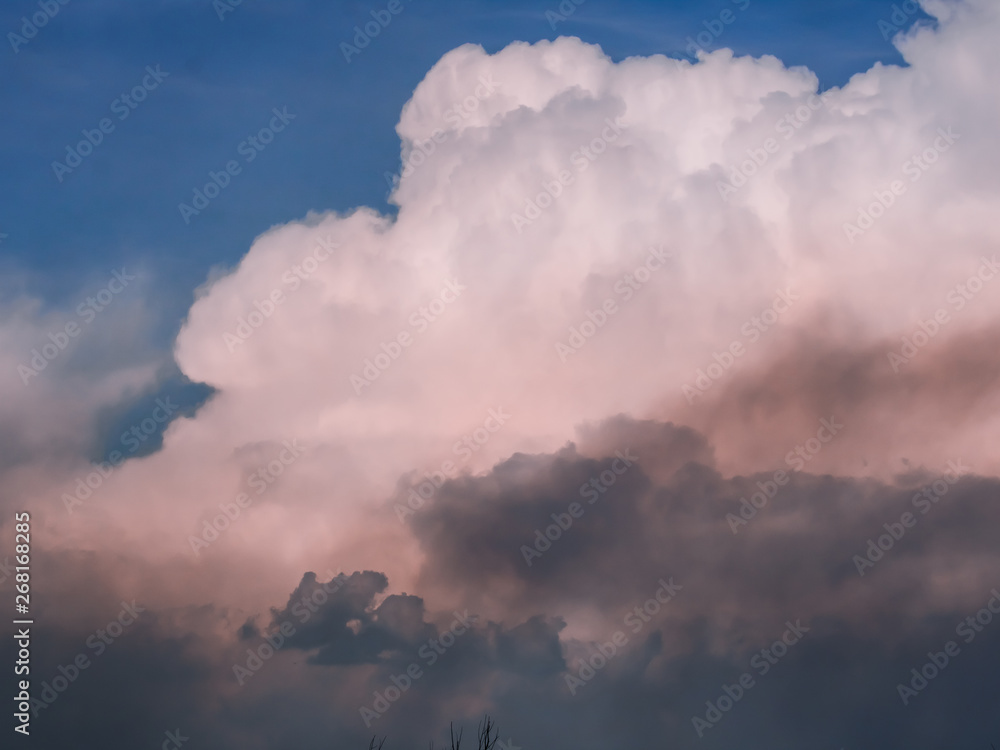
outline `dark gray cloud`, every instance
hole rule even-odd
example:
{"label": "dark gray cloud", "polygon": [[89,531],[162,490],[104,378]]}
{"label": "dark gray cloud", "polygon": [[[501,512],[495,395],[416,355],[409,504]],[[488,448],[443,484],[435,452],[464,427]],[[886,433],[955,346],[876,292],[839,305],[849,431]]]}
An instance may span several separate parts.
{"label": "dark gray cloud", "polygon": [[[711,446],[690,428],[620,417],[584,429],[580,443],[546,455],[515,454],[485,475],[448,481],[409,522],[426,555],[422,578],[453,593],[457,611],[428,611],[421,596],[393,593],[385,574],[364,570],[326,582],[307,572],[282,608],[241,624],[215,606],[147,612],[35,722],[35,747],[160,745],[162,732],[180,728],[196,747],[362,747],[376,730],[401,747],[436,737],[452,718],[471,728],[484,709],[499,717],[502,734],[520,747],[594,748],[657,742],[672,747],[940,747],[953,742],[985,747],[996,738],[994,671],[1000,657],[1000,618],[973,631],[963,620],[980,612],[1000,583],[1000,559],[995,542],[1000,481],[969,474],[943,481],[948,490],[922,513],[921,489],[939,478],[918,469],[892,483],[795,472],[745,524],[731,525],[745,499],[774,480],[776,467],[748,476],[725,476],[714,466]],[[50,681],[118,605],[109,582],[116,578],[104,555],[93,553],[59,561],[76,572],[64,580],[63,605],[88,613],[78,623],[47,626],[37,674]],[[944,669],[904,705],[896,684],[905,683],[950,641],[960,649]],[[529,567],[521,550],[573,504],[586,508]],[[869,541],[891,532],[906,511],[917,520],[862,577],[853,556],[864,555]],[[295,630],[241,685],[233,672],[286,622]],[[362,714],[414,665],[421,674],[366,727]],[[745,673],[754,683],[699,736],[691,718],[715,717],[706,703],[734,694]],[[780,655],[762,656],[791,627],[804,630]],[[72,591],[84,578],[99,600],[86,606]],[[590,480],[615,479],[600,493]]]}
{"label": "dark gray cloud", "polygon": [[430,637],[434,628],[423,622],[424,606],[420,597],[390,595],[377,608],[372,605],[375,596],[384,592],[389,584],[384,574],[365,570],[339,580],[321,583],[314,573],[306,573],[299,585],[292,593],[285,609],[272,612],[275,627],[284,622],[292,622],[297,630],[288,640],[288,646],[305,650],[319,649],[310,660],[320,664],[358,664],[379,662],[383,653],[409,650],[417,643]]}
{"label": "dark gray cloud", "polygon": [[[685,596],[679,597],[673,615],[695,617],[721,614],[719,626],[735,640],[797,611],[799,616],[837,613],[862,623],[877,612],[901,625],[908,615],[884,598],[869,602],[873,592],[888,589],[928,599],[919,589],[922,577],[931,572],[957,575],[986,587],[998,567],[988,523],[998,513],[988,501],[1000,488],[997,481],[965,475],[939,501],[914,504],[913,495],[938,477],[917,472],[890,486],[873,480],[813,475],[777,466],[750,476],[723,477],[709,462],[684,461],[688,455],[708,456],[702,439],[687,429],[662,424],[660,441],[628,440],[620,417],[611,422],[611,432],[639,459],[591,504],[584,495],[592,478],[610,475],[616,456],[596,460],[580,455],[574,445],[548,456],[515,455],[485,477],[460,479],[446,484],[410,522],[427,556],[424,577],[427,582],[447,580],[478,605],[489,601],[529,617],[544,607],[558,610],[589,601],[602,610],[623,608],[648,597],[660,577],[672,575],[685,586]],[[862,578],[852,558],[909,509],[920,521]],[[760,484],[774,495],[748,519],[741,518],[741,500],[760,492]],[[567,529],[554,527],[576,501],[584,511]],[[973,572],[954,552],[958,545],[978,562]],[[775,484],[775,472],[784,470],[785,485]],[[525,547],[540,551],[527,564]],[[649,425],[637,423],[638,433],[649,434]],[[557,539],[542,539],[547,529]]]}

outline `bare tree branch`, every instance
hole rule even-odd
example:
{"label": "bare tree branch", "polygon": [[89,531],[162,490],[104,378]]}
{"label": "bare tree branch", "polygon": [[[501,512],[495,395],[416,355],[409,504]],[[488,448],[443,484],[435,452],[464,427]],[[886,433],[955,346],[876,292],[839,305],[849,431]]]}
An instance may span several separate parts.
{"label": "bare tree branch", "polygon": [[[499,738],[499,732],[490,716],[486,714],[483,721],[479,726],[478,739],[478,750],[493,750]],[[493,735],[491,739],[491,732]]]}
{"label": "bare tree branch", "polygon": [[[494,750],[499,738],[499,732],[495,722],[487,713],[478,727],[477,738],[477,750]],[[460,750],[464,729],[461,727],[456,737],[453,722],[450,722],[450,730],[451,750]],[[377,735],[371,739],[368,750],[381,750],[386,741],[385,737],[378,741]],[[429,750],[434,750],[434,743],[432,739],[429,744]]]}

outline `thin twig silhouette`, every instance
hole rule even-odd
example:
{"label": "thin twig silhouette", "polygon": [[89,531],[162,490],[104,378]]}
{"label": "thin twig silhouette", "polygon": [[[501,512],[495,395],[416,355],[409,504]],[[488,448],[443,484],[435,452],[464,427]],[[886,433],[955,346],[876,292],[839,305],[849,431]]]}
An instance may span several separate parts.
{"label": "thin twig silhouette", "polygon": [[[478,727],[477,736],[477,750],[494,750],[499,738],[499,731],[493,719],[487,713]],[[464,729],[461,727],[456,737],[453,722],[449,724],[451,750],[460,750]],[[370,742],[368,750],[381,750],[386,741],[384,736],[379,742],[377,736],[373,736]],[[429,744],[430,750],[434,750],[434,743],[432,739]]]}

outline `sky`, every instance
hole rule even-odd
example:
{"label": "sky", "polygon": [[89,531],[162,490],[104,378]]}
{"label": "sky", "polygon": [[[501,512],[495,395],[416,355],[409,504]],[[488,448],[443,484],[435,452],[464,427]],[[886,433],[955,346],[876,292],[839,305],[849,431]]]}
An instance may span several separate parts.
{"label": "sky", "polygon": [[[349,748],[387,735],[387,749],[443,740],[450,721],[472,733],[485,713],[496,719],[506,748],[676,747],[823,748],[985,746],[997,741],[995,673],[1000,640],[1000,560],[997,555],[997,272],[996,40],[1000,9],[988,0],[882,2],[424,2],[346,3],[164,0],[148,3],[19,1],[2,9],[0,262],[0,590],[13,607],[17,584],[30,586],[30,632],[0,648],[29,709],[8,728],[27,747]],[[20,554],[30,556],[28,582],[14,575]]]}

